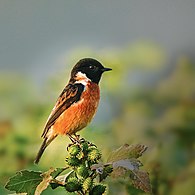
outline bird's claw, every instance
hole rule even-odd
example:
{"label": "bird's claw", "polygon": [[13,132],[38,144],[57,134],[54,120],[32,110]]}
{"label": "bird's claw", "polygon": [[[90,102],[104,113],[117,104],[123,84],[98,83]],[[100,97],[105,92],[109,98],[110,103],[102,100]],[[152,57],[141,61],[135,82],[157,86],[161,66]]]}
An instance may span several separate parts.
{"label": "bird's claw", "polygon": [[72,142],[72,144],[80,144],[83,138],[80,139],[80,135],[78,135],[74,134],[74,138],[72,135],[68,134],[67,134],[69,138]]}

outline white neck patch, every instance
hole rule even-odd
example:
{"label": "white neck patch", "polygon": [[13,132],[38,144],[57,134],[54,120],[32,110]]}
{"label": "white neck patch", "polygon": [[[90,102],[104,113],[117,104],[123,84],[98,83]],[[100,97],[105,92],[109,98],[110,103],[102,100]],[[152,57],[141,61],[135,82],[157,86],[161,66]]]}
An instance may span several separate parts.
{"label": "white neck patch", "polygon": [[85,73],[79,72],[76,74],[76,82],[74,83],[80,83],[84,85],[85,87],[89,81],[91,81],[86,75]]}

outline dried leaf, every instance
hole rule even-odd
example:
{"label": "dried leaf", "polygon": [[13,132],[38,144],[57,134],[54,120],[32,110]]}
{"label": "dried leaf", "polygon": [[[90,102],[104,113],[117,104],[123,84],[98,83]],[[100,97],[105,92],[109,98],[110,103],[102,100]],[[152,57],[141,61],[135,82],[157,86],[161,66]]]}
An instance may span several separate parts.
{"label": "dried leaf", "polygon": [[139,160],[135,159],[126,159],[124,160],[120,160],[115,162],[114,161],[112,165],[113,167],[113,173],[111,174],[113,178],[119,177],[123,177],[128,175],[129,171],[134,171],[139,170],[139,168],[141,164]]}
{"label": "dried leaf", "polygon": [[135,145],[130,145],[126,144],[122,146],[116,150],[111,153],[107,161],[107,162],[111,162],[127,159],[136,158],[136,159],[140,157],[145,152],[147,148],[147,146],[139,144]]}
{"label": "dried leaf", "polygon": [[111,174],[112,178],[118,179],[116,178],[128,176],[127,173],[127,169],[126,169],[122,167],[117,167],[119,168],[113,169],[113,172]]}
{"label": "dried leaf", "polygon": [[149,175],[147,172],[138,170],[136,171],[131,171],[133,172],[133,176],[132,180],[133,186],[144,191],[144,192],[151,193],[152,191],[150,182]]}
{"label": "dried leaf", "polygon": [[133,177],[131,177],[132,181],[134,187],[142,190],[146,192],[151,192],[151,187],[148,173],[144,171],[140,171],[139,168],[142,164],[137,158],[139,158],[146,151],[147,147],[144,145],[139,145],[141,144],[135,145],[130,145],[126,144],[124,145],[118,149],[112,152],[107,161],[107,162],[112,164],[113,168],[113,172],[112,172],[111,176],[115,178],[129,176],[129,175],[133,175]]}
{"label": "dried leaf", "polygon": [[139,163],[141,162],[135,159],[124,159],[126,160],[121,160],[114,162],[113,163],[113,169],[115,169],[119,167],[122,167],[128,170],[134,171],[132,170],[138,170],[140,166],[141,163]]}

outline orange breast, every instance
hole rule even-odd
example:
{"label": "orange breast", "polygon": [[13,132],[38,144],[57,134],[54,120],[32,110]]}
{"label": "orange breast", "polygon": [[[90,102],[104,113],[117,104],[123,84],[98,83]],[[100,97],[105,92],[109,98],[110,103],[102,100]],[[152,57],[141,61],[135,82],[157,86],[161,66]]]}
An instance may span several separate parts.
{"label": "orange breast", "polygon": [[91,83],[88,83],[82,95],[80,100],[72,105],[66,110],[62,113],[53,126],[53,131],[54,129],[55,134],[73,134],[85,127],[92,119],[97,109],[100,97],[99,87],[97,84],[93,83],[89,82]]}

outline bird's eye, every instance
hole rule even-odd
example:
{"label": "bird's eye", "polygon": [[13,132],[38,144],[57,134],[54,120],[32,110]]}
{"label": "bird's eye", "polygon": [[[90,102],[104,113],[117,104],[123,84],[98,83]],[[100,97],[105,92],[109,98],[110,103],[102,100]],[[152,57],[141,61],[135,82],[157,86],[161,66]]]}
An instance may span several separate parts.
{"label": "bird's eye", "polygon": [[91,65],[88,67],[92,70],[94,70],[96,67],[92,65]]}

